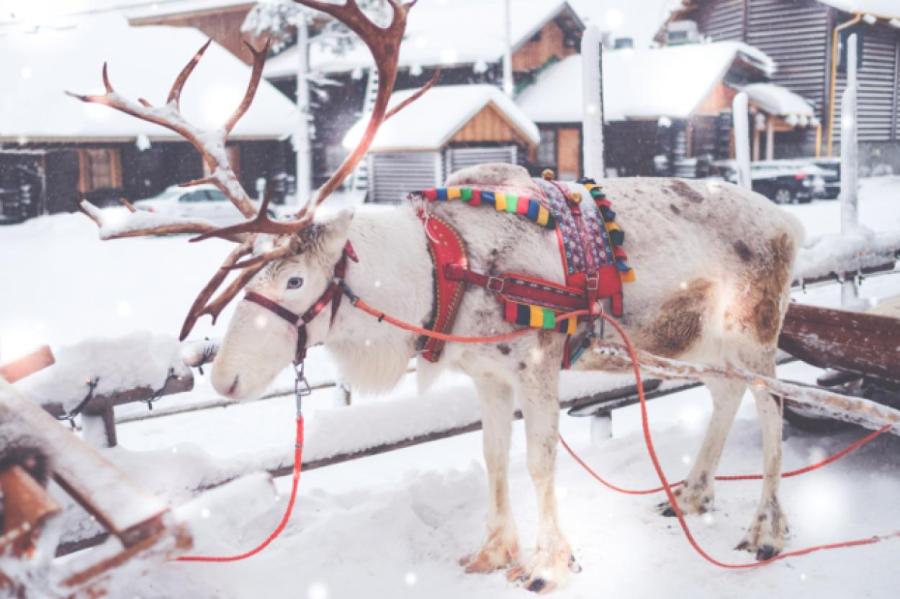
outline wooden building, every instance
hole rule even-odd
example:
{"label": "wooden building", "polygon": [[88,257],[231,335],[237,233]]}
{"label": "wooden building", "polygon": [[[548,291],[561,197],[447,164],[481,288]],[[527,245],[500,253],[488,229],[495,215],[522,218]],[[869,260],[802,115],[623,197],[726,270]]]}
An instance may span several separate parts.
{"label": "wooden building", "polygon": [[[65,28],[3,33],[6,50],[0,68],[0,190],[7,190],[3,205],[27,203],[26,215],[75,210],[81,197],[101,202],[122,197],[136,199],[154,195],[171,185],[202,176],[204,168],[197,151],[173,132],[102,106],[85,104],[63,93],[68,90],[83,92],[102,92],[101,65],[109,59],[110,78],[117,91],[130,98],[145,97],[156,103],[163,101],[176,73],[204,42],[206,37],[193,29],[152,26],[132,28],[120,15],[108,14],[84,19]],[[285,171],[291,162],[288,138],[296,120],[296,109],[290,101],[265,81],[257,91],[255,102],[234,130],[226,149],[247,189],[255,189],[255,180]],[[250,75],[249,68],[225,49],[213,43],[195,71],[181,101],[183,115],[199,127],[214,128],[221,125],[241,100]]]}
{"label": "wooden building", "polygon": [[[504,53],[502,0],[454,0],[450,2],[421,2],[411,11],[404,43],[401,49],[396,90],[400,91],[418,87],[427,82],[439,67],[442,73],[439,85],[490,84],[500,88],[502,81],[502,61]],[[310,60],[315,85],[312,110],[314,125],[313,153],[315,184],[320,184],[340,163],[347,153],[342,142],[350,126],[358,120],[371,105],[377,87],[368,50],[360,43],[336,52],[332,47],[312,44]],[[585,25],[565,0],[512,0],[512,62],[517,89],[524,88],[553,63],[577,53]],[[268,61],[264,75],[291,98],[295,97],[298,55],[294,46]],[[363,175],[356,181],[366,181]]]}
{"label": "wooden building", "polygon": [[197,29],[248,64],[252,64],[252,56],[243,41],[253,41],[249,35],[241,31],[242,24],[253,7],[257,4],[256,0],[178,0],[161,3],[136,2],[131,8],[127,6],[129,0],[118,0],[126,6],[124,10],[131,26],[160,25],[175,27],[185,27]]}
{"label": "wooden building", "polygon": [[[462,168],[488,162],[503,162],[519,164],[532,164],[539,139],[537,127],[513,102],[495,86],[487,84],[436,87],[385,123],[378,132],[368,155],[368,185],[370,202],[399,202],[408,191],[439,186],[449,174]],[[346,148],[355,146],[369,119],[363,118],[350,129],[344,141]],[[414,91],[394,93],[392,104],[400,103]]]}
{"label": "wooden building", "polygon": [[[606,50],[602,60],[605,161],[610,174],[625,175],[676,174],[680,176],[703,176],[703,164],[733,156],[731,105],[737,90],[746,90],[751,97],[750,108],[759,133],[754,136],[754,157],[767,156],[776,146],[774,134],[780,131],[814,127],[812,107],[796,94],[767,81],[776,66],[766,54],[743,43],[721,42],[717,43],[695,43],[661,48]],[[536,167],[554,168],[562,177],[603,176],[598,173],[581,173],[581,132],[583,113],[581,56],[572,56],[550,67],[517,98],[517,102],[540,129],[541,139]]]}
{"label": "wooden building", "polygon": [[[755,46],[769,54],[779,65],[772,81],[811,101],[822,127],[820,136],[809,130],[795,130],[776,150],[776,156],[838,155],[839,151],[840,123],[840,98],[846,82],[846,52],[844,42],[851,33],[856,33],[859,40],[859,134],[861,163],[871,169],[885,164],[900,172],[900,23],[900,3],[888,0],[700,0],[690,0],[670,18],[669,23],[691,21],[695,23],[700,35],[715,40],[739,40]],[[658,34],[659,41],[665,41],[666,29]]]}

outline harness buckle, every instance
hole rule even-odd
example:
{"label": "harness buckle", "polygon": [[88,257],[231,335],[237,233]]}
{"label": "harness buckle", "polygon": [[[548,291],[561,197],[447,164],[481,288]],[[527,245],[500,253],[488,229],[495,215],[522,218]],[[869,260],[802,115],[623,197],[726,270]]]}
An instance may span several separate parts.
{"label": "harness buckle", "polygon": [[294,365],[295,375],[294,396],[295,394],[296,412],[298,417],[302,415],[302,398],[311,395],[312,391],[311,387],[305,376],[305,362],[300,362]]}
{"label": "harness buckle", "polygon": [[592,291],[598,291],[600,286],[599,279],[598,275],[593,277],[587,277],[585,285],[587,290]]}
{"label": "harness buckle", "polygon": [[503,293],[506,281],[503,278],[494,276],[489,276],[486,285],[486,289],[494,293],[499,294]]}

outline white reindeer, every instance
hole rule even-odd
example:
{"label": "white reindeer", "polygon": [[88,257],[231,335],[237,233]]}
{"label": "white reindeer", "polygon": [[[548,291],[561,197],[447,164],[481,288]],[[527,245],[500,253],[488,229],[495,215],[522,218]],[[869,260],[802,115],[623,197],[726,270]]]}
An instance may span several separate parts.
{"label": "white reindeer", "polygon": [[[344,382],[363,391],[384,391],[395,385],[416,353],[416,335],[380,322],[345,301],[332,317],[308,312],[328,289],[349,240],[359,262],[349,262],[343,279],[352,291],[374,306],[408,322],[425,325],[432,317],[434,269],[417,207],[408,202],[392,207],[366,206],[327,217],[307,209],[293,222],[268,221],[264,206],[249,223],[217,231],[197,223],[147,225],[146,218],[107,237],[192,231],[216,235],[242,242],[192,306],[183,335],[204,312],[215,316],[245,286],[270,307],[253,300],[239,302],[212,369],[212,382],[219,393],[237,400],[257,396],[295,356],[298,349],[323,344],[337,363]],[[787,304],[792,266],[802,227],[760,195],[725,184],[716,185],[672,179],[612,179],[602,183],[628,236],[629,261],[639,275],[627,288],[621,321],[639,348],[663,356],[718,366],[735,365],[769,376],[774,375],[776,342]],[[563,584],[577,564],[558,523],[554,479],[559,411],[558,382],[564,335],[537,330],[507,343],[483,345],[448,344],[439,363],[419,361],[417,373],[424,390],[443,368],[461,371],[473,378],[481,401],[489,496],[486,538],[481,548],[463,560],[467,573],[500,570],[532,591],[547,592]],[[450,223],[464,237],[471,268],[485,273],[520,272],[563,284],[556,234],[512,215],[446,201],[423,207]],[[372,121],[360,145],[323,188],[313,206],[320,204],[363,157],[380,123],[393,113],[386,108],[396,74],[396,56],[410,6],[390,0],[395,16],[387,29],[372,24],[350,0],[343,6],[303,0],[349,24],[375,55],[381,82]],[[765,477],[759,506],[740,548],[766,559],[783,549],[786,526],[777,495],[781,465],[781,407],[767,392],[752,387],[762,426]],[[746,386],[733,380],[707,379],[715,407],[703,445],[684,486],[676,492],[680,508],[690,515],[712,508],[713,480],[724,443]],[[132,103],[115,93],[107,80],[107,94],[82,97],[173,128],[199,147],[215,182],[249,218],[256,212],[218,149],[225,140],[193,129],[177,113],[177,99],[186,76],[180,77],[164,110]],[[538,500],[538,533],[534,553],[522,562],[508,492],[508,457],[514,404],[521,406],[527,437],[527,462]],[[480,287],[466,291],[453,331],[456,335],[481,335],[514,330],[503,318],[496,297]],[[496,164],[465,169],[451,176],[448,183],[539,197],[535,184],[521,167]],[[578,364],[581,369],[604,370],[619,368],[599,352],[589,352]],[[300,339],[297,326],[273,313],[273,309],[312,316]],[[217,299],[208,302],[231,268],[242,268],[238,277]],[[252,87],[230,126],[252,101]],[[263,60],[259,54],[253,69],[256,81]],[[671,506],[662,505],[661,513],[671,515]]]}

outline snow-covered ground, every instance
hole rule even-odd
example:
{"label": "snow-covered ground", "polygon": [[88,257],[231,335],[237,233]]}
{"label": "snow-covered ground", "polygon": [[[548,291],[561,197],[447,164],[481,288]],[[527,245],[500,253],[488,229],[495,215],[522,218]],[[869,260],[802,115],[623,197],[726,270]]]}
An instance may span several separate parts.
{"label": "snow-covered ground", "polygon": [[[321,599],[369,597],[521,597],[502,575],[464,575],[455,560],[480,545],[486,504],[485,475],[480,459],[480,433],[473,433],[305,473],[297,511],[282,539],[251,561],[231,565],[173,564],[134,582],[129,591],[141,597],[245,598],[258,596]],[[7,282],[0,297],[0,359],[9,359],[43,341],[58,347],[96,337],[116,337],[142,330],[174,336],[187,306],[226,252],[226,244],[217,241],[188,245],[184,238],[98,242],[95,226],[82,215],[58,215],[0,229],[0,277]],[[650,597],[676,588],[694,597],[827,596],[895,597],[900,591],[900,573],[896,567],[900,541],[795,559],[757,571],[736,573],[713,569],[692,553],[674,522],[655,515],[656,497],[626,498],[600,488],[563,454],[558,474],[562,524],[584,569],[558,597]],[[236,406],[120,425],[121,447],[108,453],[148,486],[180,502],[189,479],[272,456],[291,455],[293,399],[286,397]],[[782,497],[792,527],[791,548],[900,530],[900,439],[884,438],[828,469],[784,482]],[[450,376],[426,397],[418,398],[409,380],[387,397],[354,397],[354,408],[331,408],[330,391],[317,392],[309,402],[309,456],[353,440],[333,435],[346,425],[349,438],[373,433],[375,426],[360,426],[362,410],[383,407],[396,421],[390,427],[411,426],[431,408],[450,419],[478,411],[470,384]],[[563,416],[563,431],[575,448],[602,473],[622,485],[649,486],[655,483],[641,438],[637,409],[627,408],[614,413],[613,440],[591,445],[588,420]],[[695,389],[651,402],[651,420],[664,465],[673,480],[685,474],[702,438],[709,404],[705,389]],[[759,491],[759,483],[720,484],[712,517],[689,520],[702,544],[724,561],[743,561],[749,557],[732,550],[752,517]],[[860,210],[862,224],[876,231],[900,230],[900,176],[864,180]],[[534,539],[535,503],[524,463],[524,434],[516,424],[510,483],[524,551],[528,551]],[[761,451],[752,403],[743,406],[723,460],[722,472],[759,471]],[[221,532],[222,546],[197,548],[203,552],[230,553],[253,546],[273,527],[284,507],[284,492],[269,514]],[[858,432],[817,438],[793,431],[785,446],[785,469],[804,465],[847,444]],[[837,201],[786,207],[802,219],[810,237],[840,230]],[[872,300],[900,293],[900,276],[867,279],[861,293]],[[839,294],[833,287],[812,289],[798,300],[835,305]],[[194,393],[163,399],[161,407],[213,396],[202,376]],[[310,364],[314,378],[327,381],[334,374],[325,354],[315,351]],[[781,377],[812,381],[816,369],[796,363],[780,368]],[[197,336],[222,334],[204,319],[194,331]],[[565,384],[572,390],[585,383],[570,377]]]}

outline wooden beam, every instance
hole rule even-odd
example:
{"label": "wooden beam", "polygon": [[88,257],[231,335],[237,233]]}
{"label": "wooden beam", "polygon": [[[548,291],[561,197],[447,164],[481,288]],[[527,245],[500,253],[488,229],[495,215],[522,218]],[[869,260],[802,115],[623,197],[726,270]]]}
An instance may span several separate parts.
{"label": "wooden beam", "polygon": [[40,484],[32,478],[22,466],[15,465],[0,473],[0,491],[2,491],[3,519],[0,531],[0,555],[6,553],[8,547],[12,547],[12,555],[21,557],[32,550],[46,522],[61,510],[59,504],[54,501]]}
{"label": "wooden beam", "polygon": [[31,353],[14,361],[0,366],[0,377],[4,378],[8,383],[13,383],[27,376],[52,365],[55,361],[54,355],[48,346],[45,345]]}
{"label": "wooden beam", "polygon": [[36,403],[28,399],[5,381],[0,380],[0,417],[39,439],[43,448],[54,465],[54,478],[67,493],[106,528],[115,534],[126,547],[138,542],[156,532],[156,521],[169,510],[165,501],[142,490],[104,457],[81,441],[70,430],[62,426]]}

